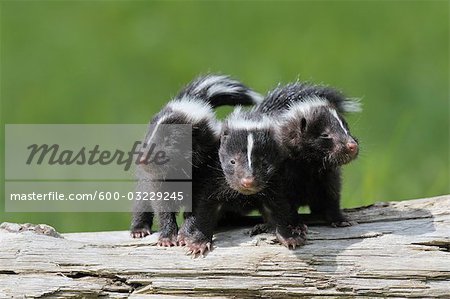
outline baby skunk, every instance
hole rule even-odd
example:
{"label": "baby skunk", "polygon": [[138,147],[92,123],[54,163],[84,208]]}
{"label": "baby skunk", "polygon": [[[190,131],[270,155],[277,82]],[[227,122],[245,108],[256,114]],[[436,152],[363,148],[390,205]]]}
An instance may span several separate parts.
{"label": "baby skunk", "polygon": [[220,163],[218,163],[210,188],[204,190],[203,196],[198,197],[193,215],[185,221],[179,235],[181,241],[186,244],[193,254],[202,253],[210,249],[213,233],[218,219],[225,212],[245,213],[256,208],[261,212],[266,222],[275,228],[275,232],[279,241],[288,248],[304,244],[304,236],[301,232],[293,230],[293,225],[296,220],[290,211],[290,202],[278,195],[279,178],[278,171],[283,158],[282,150],[275,138],[275,132],[272,118],[264,114],[253,111],[243,111],[238,107],[224,122],[221,135],[219,154]]}
{"label": "baby skunk", "polygon": [[[220,123],[216,120],[213,108],[223,105],[249,105],[261,102],[262,97],[245,86],[241,83],[226,76],[212,75],[206,75],[198,78],[189,84],[153,118],[150,124],[152,125],[145,139],[147,144],[157,141],[162,142],[172,141],[172,143],[183,142],[186,136],[166,136],[163,127],[169,124],[187,124],[192,125],[192,194],[195,199],[203,187],[205,179],[210,177],[210,172],[215,171],[207,165],[215,163],[219,144],[220,128]],[[178,228],[176,222],[175,213],[168,211],[168,206],[158,201],[150,201],[151,208],[147,206],[149,201],[136,201],[131,226],[131,235],[135,238],[141,238],[151,233],[150,229],[152,225],[153,217],[151,210],[158,215],[160,230],[159,245],[168,246],[176,245]],[[158,191],[161,186],[160,182],[151,182],[156,178],[166,177],[170,178],[170,172],[175,169],[151,168],[144,164],[140,164],[137,170],[138,182],[137,191]],[[172,146],[175,152],[180,150]],[[169,152],[171,147],[165,147]],[[171,153],[174,155],[186,153]]]}
{"label": "baby skunk", "polygon": [[359,151],[358,140],[351,135],[347,124],[341,113],[361,111],[360,104],[347,98],[342,94],[332,88],[296,82],[276,89],[255,109],[263,113],[278,113],[280,121],[277,125],[277,135],[289,158],[283,163],[283,188],[284,196],[292,202],[292,210],[296,215],[299,206],[308,205],[312,214],[322,215],[332,226],[348,226],[352,224],[342,213],[340,207],[341,179],[341,166],[350,162],[357,157]]}

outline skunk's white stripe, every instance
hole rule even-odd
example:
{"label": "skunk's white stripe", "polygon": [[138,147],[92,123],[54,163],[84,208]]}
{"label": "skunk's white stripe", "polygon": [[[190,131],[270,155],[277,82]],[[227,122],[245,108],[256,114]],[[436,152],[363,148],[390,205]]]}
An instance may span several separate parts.
{"label": "skunk's white stripe", "polygon": [[253,172],[252,167],[252,154],[254,143],[253,135],[254,134],[250,133],[247,136],[247,156],[249,168],[250,171]]}
{"label": "skunk's white stripe", "polygon": [[284,113],[283,118],[286,119],[297,118],[299,114],[302,115],[306,115],[310,113],[314,108],[321,107],[327,107],[329,106],[329,102],[324,99],[314,96],[299,102],[297,102],[289,106],[289,107],[286,113]]}
{"label": "skunk's white stripe", "polygon": [[260,94],[254,91],[250,90],[246,93],[252,98],[254,104],[258,104],[262,102],[264,99],[264,97]]}
{"label": "skunk's white stripe", "polygon": [[208,88],[208,97],[212,97],[217,94],[225,93],[230,94],[234,93],[238,93],[240,89],[239,86],[234,86],[226,84],[228,82],[217,82],[217,83],[213,85]]}
{"label": "skunk's white stripe", "polygon": [[208,88],[213,85],[218,84],[220,81],[227,80],[227,77],[225,76],[209,76],[205,78],[203,78],[203,81],[197,85],[194,89],[194,92],[199,93],[204,89]]}
{"label": "skunk's white stripe", "polygon": [[352,98],[354,99],[349,99],[345,100],[342,104],[342,108],[343,112],[361,112],[362,110],[362,106],[358,98]]}
{"label": "skunk's white stripe", "polygon": [[243,111],[241,106],[238,106],[229,116],[226,121],[227,125],[230,129],[243,130],[267,130],[273,126],[274,120],[268,116],[262,115],[256,119],[249,118],[249,115],[244,111]]}
{"label": "skunk's white stripe", "polygon": [[219,138],[222,130],[222,123],[216,120],[217,121],[212,121],[208,122],[209,129],[210,128],[213,132],[214,136],[217,138]]}
{"label": "skunk's white stripe", "polygon": [[145,143],[147,145],[149,145],[151,141],[155,135],[158,129],[158,128],[162,122],[166,120],[165,116],[163,116],[157,121],[156,125],[155,125],[152,133]]}
{"label": "skunk's white stripe", "polygon": [[272,127],[273,123],[268,119],[257,120],[241,119],[232,119],[227,122],[229,128],[239,130],[266,130]]}
{"label": "skunk's white stripe", "polygon": [[199,122],[205,119],[212,120],[214,119],[214,113],[210,106],[202,101],[198,99],[185,96],[185,97],[171,101],[167,106],[175,111],[183,113],[185,115],[194,122]]}
{"label": "skunk's white stripe", "polygon": [[199,99],[185,96],[180,99],[176,99],[171,102],[166,106],[170,108],[175,112],[180,113],[188,119],[192,125],[193,125],[206,120],[208,126],[214,133],[215,137],[220,137],[221,125],[217,120],[211,106]]}
{"label": "skunk's white stripe", "polygon": [[244,87],[240,82],[223,75],[214,75],[203,78],[201,82],[194,88],[194,93],[199,93],[206,89],[207,89],[207,96],[212,97],[217,94],[224,93],[232,94],[233,93],[245,92],[252,100],[253,103],[256,104],[260,103],[264,99],[263,96],[258,93]]}
{"label": "skunk's white stripe", "polygon": [[[336,110],[331,107],[328,101],[325,100],[318,97],[312,97],[304,101],[296,103],[290,106],[287,112],[283,114],[283,119],[288,121],[293,118],[297,118],[299,116],[306,116],[313,111],[314,108],[322,107],[326,107],[337,121],[342,129],[347,136],[348,132],[343,123]],[[353,102],[356,104],[352,108],[356,110],[359,103]]]}
{"label": "skunk's white stripe", "polygon": [[348,135],[348,131],[345,128],[342,122],[342,121],[338,115],[336,111],[337,110],[332,109],[329,109],[332,114],[337,120],[341,127],[345,133],[347,135]]}

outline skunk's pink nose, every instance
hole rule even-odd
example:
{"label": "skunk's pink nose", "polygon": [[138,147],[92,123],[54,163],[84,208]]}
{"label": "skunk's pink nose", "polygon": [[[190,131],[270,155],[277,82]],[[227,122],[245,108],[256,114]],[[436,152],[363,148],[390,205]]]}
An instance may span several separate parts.
{"label": "skunk's pink nose", "polygon": [[355,155],[358,153],[358,147],[357,143],[353,142],[348,142],[346,146],[349,153],[354,156]]}
{"label": "skunk's pink nose", "polygon": [[242,186],[242,187],[247,188],[252,188],[254,185],[255,181],[253,177],[244,177],[246,178],[242,178],[240,182]]}

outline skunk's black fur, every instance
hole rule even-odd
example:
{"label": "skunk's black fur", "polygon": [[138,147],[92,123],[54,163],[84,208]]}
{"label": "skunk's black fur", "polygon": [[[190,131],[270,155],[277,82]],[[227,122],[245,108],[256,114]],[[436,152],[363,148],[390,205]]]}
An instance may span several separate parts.
{"label": "skunk's black fur", "polygon": [[[164,136],[165,132],[158,132],[160,125],[179,124],[187,124],[192,125],[192,192],[194,199],[194,206],[197,197],[203,194],[204,184],[214,170],[210,165],[216,164],[219,144],[220,124],[216,119],[212,108],[222,105],[235,105],[239,104],[246,105],[259,103],[262,97],[245,86],[241,83],[226,76],[209,75],[198,78],[189,84],[152,119],[149,130],[145,138],[146,143],[158,141],[163,142],[167,141],[180,142],[187,136]],[[176,213],[166,211],[167,207],[156,201],[151,201],[152,206],[148,207],[148,201],[137,201],[135,205],[131,227],[131,233],[133,237],[143,237],[151,233],[151,229],[153,218],[153,212],[158,214],[160,230],[159,244],[165,246],[176,245],[176,241],[178,229],[175,218]],[[152,182],[152,178],[170,177],[170,173],[173,169],[151,168],[143,164],[138,167],[138,180],[137,191],[157,191],[161,184]],[[165,151],[169,150],[180,151],[173,147],[165,147]],[[175,155],[184,153],[170,153]]]}
{"label": "skunk's black fur", "polygon": [[214,167],[216,171],[209,189],[205,189],[205,195],[198,198],[194,215],[186,220],[180,231],[180,237],[193,253],[203,253],[209,248],[217,221],[224,212],[247,213],[253,209],[257,209],[261,212],[266,223],[273,227],[279,241],[285,246],[294,248],[305,243],[305,237],[303,232],[294,230],[293,226],[296,222],[296,217],[292,217],[290,202],[284,198],[279,196],[280,176],[280,165],[284,156],[281,148],[275,138],[275,132],[272,119],[263,114],[237,109],[224,122],[222,129],[219,156],[220,162]]}
{"label": "skunk's black fur", "polygon": [[[186,222],[180,233],[192,243],[198,245],[191,250],[203,252],[204,244],[209,244],[212,238],[213,228],[222,211],[246,212],[254,208],[258,209],[262,214],[266,224],[264,227],[273,229],[281,243],[289,247],[303,244],[305,240],[305,227],[299,224],[297,215],[298,205],[296,201],[298,197],[297,190],[298,177],[309,174],[306,170],[315,169],[316,166],[311,165],[305,169],[296,169],[297,159],[297,154],[307,154],[307,150],[300,149],[299,139],[288,140],[301,128],[294,121],[288,118],[291,107],[297,103],[313,98],[326,99],[328,106],[344,111],[346,100],[341,93],[331,88],[301,83],[294,83],[281,88],[277,88],[268,95],[263,102],[249,111],[238,109],[226,119],[222,127],[221,140],[219,152],[220,164],[223,174],[217,173],[215,179],[220,182],[210,190],[199,203],[196,215]],[[310,119],[313,123],[319,123],[325,121],[328,110],[324,110],[325,114],[316,120]],[[242,182],[250,178],[251,186],[244,187]],[[314,187],[316,183],[301,184]],[[315,154],[314,150],[310,150],[309,154]],[[279,120],[283,120],[286,112],[286,122]]]}
{"label": "skunk's black fur", "polygon": [[287,110],[293,105],[300,102],[304,102],[314,98],[324,99],[340,113],[351,112],[356,112],[360,111],[360,105],[356,100],[347,99],[343,93],[335,89],[328,86],[316,85],[305,82],[298,82],[289,83],[284,86],[280,85],[268,93],[268,94],[262,102],[253,108],[254,111],[269,114],[278,114]]}
{"label": "skunk's black fur", "polygon": [[332,226],[347,226],[351,224],[341,212],[340,205],[341,181],[341,166],[348,163],[357,157],[359,149],[357,140],[351,135],[347,124],[341,113],[359,111],[359,103],[345,98],[343,94],[330,88],[300,83],[293,83],[283,87],[278,87],[255,109],[265,113],[277,113],[280,120],[277,124],[278,139],[287,152],[288,157],[281,168],[283,172],[282,196],[288,198],[292,204],[292,211],[296,214],[299,207],[307,204],[313,214],[321,214]]}

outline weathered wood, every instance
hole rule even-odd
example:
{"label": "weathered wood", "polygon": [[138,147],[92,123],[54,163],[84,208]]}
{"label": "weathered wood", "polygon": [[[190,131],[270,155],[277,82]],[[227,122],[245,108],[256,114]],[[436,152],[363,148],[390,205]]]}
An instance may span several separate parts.
{"label": "weathered wood", "polygon": [[377,204],[372,206],[347,211],[348,215],[360,224],[347,228],[333,228],[322,226],[310,227],[308,244],[294,251],[289,250],[276,243],[274,237],[266,234],[251,238],[245,233],[248,229],[239,229],[216,234],[215,239],[215,249],[205,258],[192,259],[184,254],[183,248],[166,248],[154,246],[156,234],[141,240],[132,240],[127,232],[70,233],[60,235],[47,226],[24,226],[4,223],[0,229],[0,297],[22,296],[35,297],[47,296],[52,297],[108,296],[112,297],[141,296],[152,298],[207,297],[211,298],[248,297],[329,296],[360,297],[415,297],[450,296],[450,195],[434,198]]}

